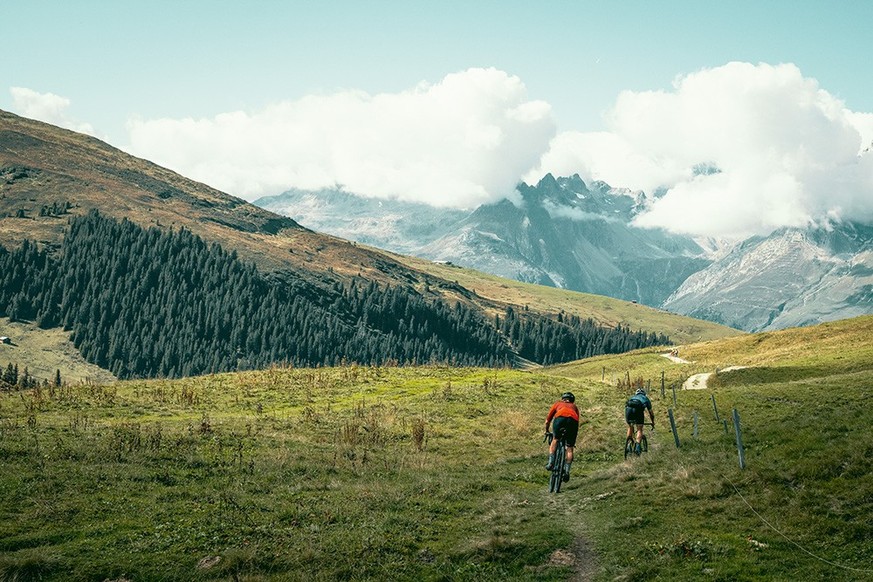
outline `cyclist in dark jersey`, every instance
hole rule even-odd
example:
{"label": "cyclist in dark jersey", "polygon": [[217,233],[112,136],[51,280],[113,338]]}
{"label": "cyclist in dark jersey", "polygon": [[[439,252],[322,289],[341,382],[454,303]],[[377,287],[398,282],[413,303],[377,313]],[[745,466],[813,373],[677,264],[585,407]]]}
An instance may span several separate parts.
{"label": "cyclist in dark jersey", "polygon": [[625,416],[627,424],[627,438],[631,437],[635,430],[635,454],[639,455],[641,451],[641,443],[644,420],[644,414],[647,409],[653,427],[654,429],[654,419],[651,401],[647,398],[644,388],[639,388],[634,395],[626,403]]}
{"label": "cyclist in dark jersey", "polygon": [[[550,409],[546,419],[545,432],[549,433],[549,425],[552,424],[552,431],[556,436],[560,429],[564,430],[566,446],[566,460],[563,478],[565,482],[569,480],[570,468],[573,458],[580,420],[579,410],[575,404],[575,396],[570,392],[564,392],[559,401],[555,402]],[[555,453],[559,440],[556,438],[551,441],[549,452],[549,459],[545,470],[552,470],[555,462]]]}

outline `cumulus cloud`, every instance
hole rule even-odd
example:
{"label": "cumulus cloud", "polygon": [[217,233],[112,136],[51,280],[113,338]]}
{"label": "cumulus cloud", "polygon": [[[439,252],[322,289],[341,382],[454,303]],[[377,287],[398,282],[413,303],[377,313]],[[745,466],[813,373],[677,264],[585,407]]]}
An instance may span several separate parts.
{"label": "cumulus cloud", "polygon": [[472,69],[447,76],[435,85],[426,83],[402,92],[371,95],[360,91],[348,91],[273,104],[259,111],[226,113],[209,119],[160,119],[128,121],[129,151],[169,167],[185,175],[251,200],[293,188],[314,189],[337,186],[364,196],[422,202],[437,206],[471,207],[506,197],[512,197],[520,177],[539,162],[556,130],[548,103],[528,99],[522,80],[497,69]]}
{"label": "cumulus cloud", "polygon": [[40,93],[31,89],[20,87],[11,87],[10,92],[12,99],[12,107],[13,111],[25,117],[31,118],[86,134],[95,135],[93,127],[89,124],[78,121],[70,117],[67,112],[71,103],[69,99],[50,93]]}
{"label": "cumulus cloud", "polygon": [[652,192],[660,188],[667,189],[636,222],[641,226],[660,227],[685,234],[738,237],[767,233],[782,226],[800,226],[830,220],[873,220],[873,114],[848,111],[842,102],[818,86],[816,80],[804,77],[795,65],[734,63],[677,78],[671,91],[622,92],[605,118],[608,131],[597,133],[563,133],[556,136],[538,168],[525,177],[534,181],[547,172],[564,175],[578,173],[584,178]]}

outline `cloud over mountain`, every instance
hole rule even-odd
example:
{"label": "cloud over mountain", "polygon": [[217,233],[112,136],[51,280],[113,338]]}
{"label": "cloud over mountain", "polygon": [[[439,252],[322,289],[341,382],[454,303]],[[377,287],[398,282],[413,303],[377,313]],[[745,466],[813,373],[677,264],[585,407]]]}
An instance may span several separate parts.
{"label": "cloud over mountain", "polygon": [[10,87],[13,109],[23,116],[39,120],[82,133],[95,135],[93,127],[89,124],[78,121],[70,117],[67,112],[71,103],[69,99],[50,93],[40,93],[31,89],[22,87]]}
{"label": "cloud over mountain", "polygon": [[337,185],[367,197],[394,198],[440,206],[471,207],[513,195],[520,176],[536,165],[556,131],[548,103],[528,100],[522,80],[497,69],[471,69],[447,76],[436,84],[423,83],[407,91],[372,95],[355,90],[276,103],[256,112],[231,112],[208,119],[169,119],[133,120],[128,124],[130,151],[226,191],[251,199],[292,188],[315,189]]}
{"label": "cloud over mountain", "polygon": [[841,102],[791,64],[772,66],[736,62],[677,78],[672,91],[622,92],[605,118],[609,131],[596,133],[565,132],[555,137],[539,168],[526,176],[531,181],[548,172],[561,176],[578,172],[583,178],[602,180],[614,185],[653,191],[661,186],[670,190],[637,219],[638,224],[691,234],[733,236],[766,233],[783,226],[801,226],[835,219],[872,220],[873,212],[873,152],[864,152],[873,137],[873,115],[848,111]]}
{"label": "cloud over mountain", "polygon": [[[792,64],[769,65],[736,62],[678,77],[669,91],[622,92],[604,117],[605,131],[557,133],[549,103],[529,99],[522,80],[497,69],[470,69],[399,92],[372,94],[352,90],[279,102],[255,111],[236,111],[199,119],[130,119],[128,151],[249,200],[294,188],[310,190],[340,187],[359,195],[462,208],[519,196],[514,188],[521,179],[535,185],[547,171],[558,177],[579,173],[586,181],[601,180],[618,187],[664,192],[637,219],[637,224],[685,234],[740,238],[751,234],[766,234],[782,226],[801,226],[845,220],[873,223],[873,113],[852,111]],[[11,90],[16,112],[93,135],[93,128],[68,116],[69,99],[18,87]]]}

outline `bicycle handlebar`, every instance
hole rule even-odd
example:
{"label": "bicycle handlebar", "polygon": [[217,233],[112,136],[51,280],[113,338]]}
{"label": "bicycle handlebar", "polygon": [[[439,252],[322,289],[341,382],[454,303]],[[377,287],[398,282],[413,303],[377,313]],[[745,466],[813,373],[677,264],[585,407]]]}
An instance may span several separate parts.
{"label": "bicycle handlebar", "polygon": [[635,424],[633,425],[640,424],[643,426],[649,425],[654,431],[654,422],[644,422],[642,423],[628,423],[631,424]]}

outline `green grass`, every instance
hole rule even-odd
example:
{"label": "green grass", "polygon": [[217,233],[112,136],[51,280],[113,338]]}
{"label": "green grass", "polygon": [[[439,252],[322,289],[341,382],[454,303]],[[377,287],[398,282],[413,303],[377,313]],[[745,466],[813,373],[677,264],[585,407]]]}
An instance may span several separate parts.
{"label": "green grass", "polygon": [[[871,577],[873,488],[870,459],[873,450],[866,415],[873,383],[871,317],[824,326],[681,347],[681,354],[697,363],[674,365],[653,351],[601,358],[538,372],[435,367],[391,368],[280,369],[167,381],[129,382],[0,395],[0,580],[323,580],[342,579],[461,580],[471,579],[564,580],[577,570],[593,572],[596,580],[790,580],[857,580]],[[546,407],[567,387],[575,392],[587,423],[581,429],[573,478],[560,495],[548,495],[541,430]],[[628,375],[652,381],[657,424],[647,456],[622,460],[624,391],[613,380]],[[753,365],[748,369],[718,374],[710,390],[678,392],[675,413],[682,445],[676,450],[665,416],[673,394],[659,395],[660,371],[671,379],[732,364]],[[733,439],[713,417],[711,394],[724,418],[735,407],[741,415],[748,467],[740,471]],[[694,411],[699,417],[698,438],[692,437]]]}
{"label": "green grass", "polygon": [[8,363],[18,364],[20,373],[24,372],[25,365],[29,368],[29,373],[40,380],[54,381],[56,370],[60,370],[63,380],[72,383],[87,381],[99,383],[113,382],[115,378],[111,373],[85,361],[70,339],[71,332],[58,328],[47,330],[40,329],[34,323],[20,322],[13,322],[4,317],[0,319],[0,336],[9,336],[13,344],[0,344],[0,366],[5,367]]}

